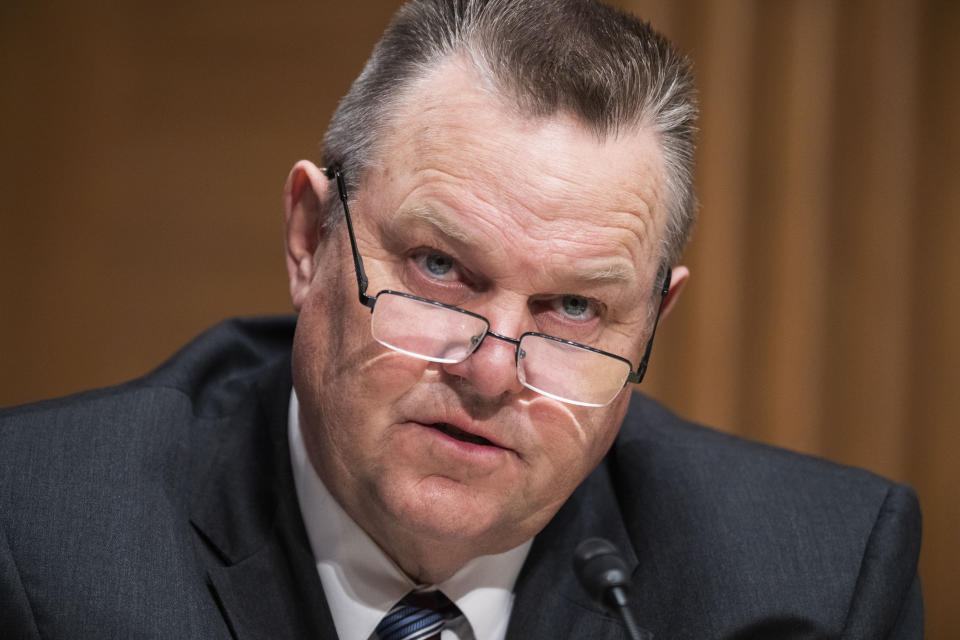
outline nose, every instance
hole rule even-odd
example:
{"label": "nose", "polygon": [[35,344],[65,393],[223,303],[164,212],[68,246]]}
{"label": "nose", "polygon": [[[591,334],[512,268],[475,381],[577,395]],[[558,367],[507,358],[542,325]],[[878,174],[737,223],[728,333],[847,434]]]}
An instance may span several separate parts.
{"label": "nose", "polygon": [[[459,363],[443,365],[446,372],[459,377],[468,382],[476,394],[486,397],[497,397],[505,393],[518,393],[524,389],[517,376],[516,359],[516,343],[510,338],[497,337],[488,333],[478,349],[465,360]],[[519,329],[519,323],[498,323],[498,328],[511,325]],[[497,336],[509,336],[518,335],[513,333],[501,334],[497,332]]]}

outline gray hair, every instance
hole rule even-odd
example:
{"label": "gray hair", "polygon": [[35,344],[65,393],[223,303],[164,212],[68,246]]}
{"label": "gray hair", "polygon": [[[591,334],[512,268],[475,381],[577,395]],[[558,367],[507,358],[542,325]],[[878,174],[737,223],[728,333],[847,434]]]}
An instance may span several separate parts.
{"label": "gray hair", "polygon": [[362,180],[366,169],[375,164],[378,147],[411,86],[453,55],[466,55],[481,74],[524,112],[536,116],[571,113],[601,138],[630,127],[645,126],[658,135],[664,159],[668,200],[668,219],[660,253],[663,266],[676,262],[689,234],[697,206],[691,182],[697,109],[690,63],[665,38],[634,16],[591,0],[412,0],[397,12],[363,70],[337,108],[323,141],[322,160],[326,167],[340,165],[354,190]]}

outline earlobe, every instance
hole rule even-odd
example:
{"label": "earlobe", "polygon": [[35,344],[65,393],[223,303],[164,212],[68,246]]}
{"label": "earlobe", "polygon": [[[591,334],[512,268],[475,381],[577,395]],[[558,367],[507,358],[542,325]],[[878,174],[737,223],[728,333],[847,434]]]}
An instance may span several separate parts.
{"label": "earlobe", "polygon": [[661,320],[669,315],[675,305],[687,282],[689,280],[690,272],[686,266],[680,265],[672,269],[671,282],[669,292],[664,300],[663,307],[661,314]]}
{"label": "earlobe", "polygon": [[302,160],[295,164],[287,179],[284,191],[284,201],[286,220],[286,263],[289,277],[291,298],[295,309],[299,311],[305,299],[314,275],[315,256],[321,242],[323,205],[328,195],[328,181],[319,168],[311,162]]}

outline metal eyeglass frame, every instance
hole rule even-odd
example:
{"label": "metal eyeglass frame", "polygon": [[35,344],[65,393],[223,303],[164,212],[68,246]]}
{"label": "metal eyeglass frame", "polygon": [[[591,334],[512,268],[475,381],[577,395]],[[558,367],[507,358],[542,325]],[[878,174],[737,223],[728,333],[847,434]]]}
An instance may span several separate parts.
{"label": "metal eyeglass frame", "polygon": [[643,357],[635,371],[631,363],[627,358],[586,345],[549,335],[536,332],[525,332],[516,339],[491,331],[489,320],[483,316],[461,308],[411,294],[387,289],[383,290],[373,297],[367,295],[368,281],[358,249],[348,203],[347,189],[341,168],[337,165],[321,169],[327,178],[336,181],[339,198],[343,207],[357,278],[359,302],[370,309],[372,314],[379,294],[397,295],[465,314],[484,321],[488,328],[477,342],[471,354],[479,348],[488,335],[515,346],[515,365],[519,367],[519,360],[522,356],[520,341],[527,335],[540,337],[583,349],[613,358],[626,363],[631,370],[623,385],[630,383],[639,384],[645,376],[657,327],[669,292],[672,272],[667,268],[661,292],[661,300],[659,304],[650,337],[646,345]]}

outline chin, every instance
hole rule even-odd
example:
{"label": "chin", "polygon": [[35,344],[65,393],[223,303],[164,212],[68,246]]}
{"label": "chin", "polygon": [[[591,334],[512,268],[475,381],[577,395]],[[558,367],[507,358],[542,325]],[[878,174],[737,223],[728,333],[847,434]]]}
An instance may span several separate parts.
{"label": "chin", "polygon": [[400,526],[421,537],[434,540],[440,543],[471,544],[473,550],[485,554],[507,549],[515,545],[493,550],[487,548],[501,547],[507,538],[514,540],[517,534],[503,516],[504,506],[496,499],[504,494],[491,489],[484,492],[442,476],[430,476],[411,483],[404,491],[396,491],[396,485],[384,495],[384,503],[391,515]]}

